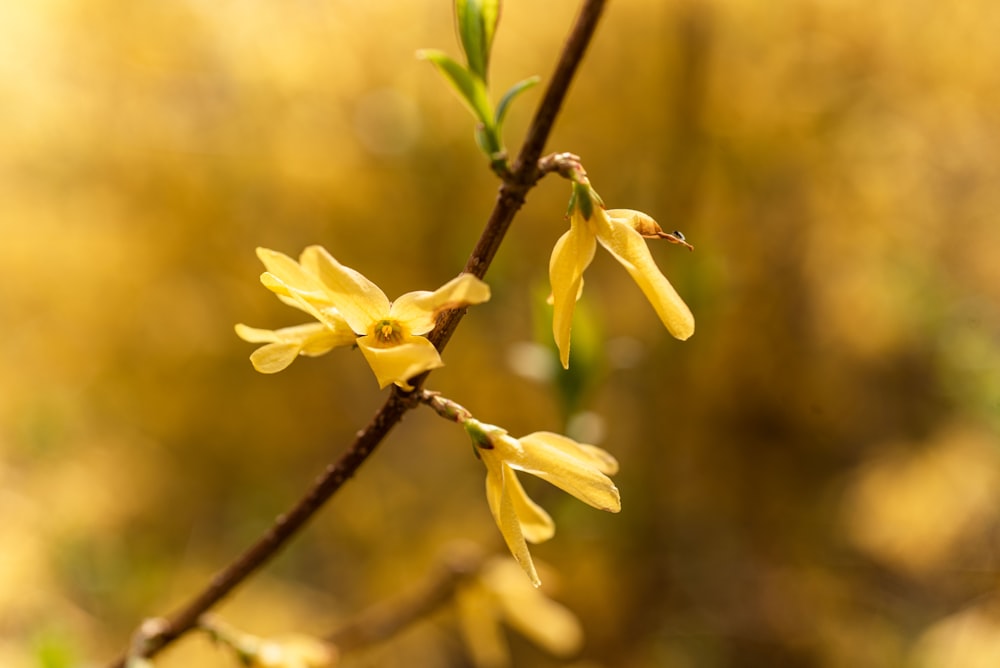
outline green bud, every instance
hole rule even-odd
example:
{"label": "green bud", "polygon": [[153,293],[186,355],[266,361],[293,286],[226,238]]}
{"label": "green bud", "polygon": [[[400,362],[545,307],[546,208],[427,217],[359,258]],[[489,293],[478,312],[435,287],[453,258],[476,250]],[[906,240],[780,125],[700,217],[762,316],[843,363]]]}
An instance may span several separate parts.
{"label": "green bud", "polygon": [[481,422],[475,419],[467,419],[463,425],[467,433],[471,438],[476,449],[485,449],[490,450],[494,448],[493,444],[490,437],[490,433]]}
{"label": "green bud", "polygon": [[476,75],[485,83],[488,79],[488,68],[493,38],[499,21],[500,7],[500,0],[455,0],[456,27],[462,47],[465,53],[469,70]]}

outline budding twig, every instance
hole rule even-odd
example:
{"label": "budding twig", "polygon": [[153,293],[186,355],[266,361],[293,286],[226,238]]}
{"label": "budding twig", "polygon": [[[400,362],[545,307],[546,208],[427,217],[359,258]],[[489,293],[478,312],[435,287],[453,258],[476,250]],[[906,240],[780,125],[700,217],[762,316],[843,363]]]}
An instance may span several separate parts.
{"label": "budding twig", "polygon": [[[336,463],[329,465],[310,488],[288,512],[278,517],[268,531],[243,553],[216,574],[206,586],[160,624],[153,634],[144,637],[140,647],[125,652],[108,665],[112,668],[123,668],[130,656],[152,657],[194,628],[203,615],[276,555],[360,467],[414,403],[408,393],[394,386],[387,400]],[[480,278],[484,277],[514,217],[524,202],[526,194],[544,174],[538,162],[571,83],[602,14],[606,0],[584,0],[581,10],[563,48],[555,70],[532,121],[511,173],[501,186],[492,213],[463,270]],[[464,314],[464,308],[443,312],[428,338],[440,351],[444,348]],[[418,392],[429,371],[410,381]]]}

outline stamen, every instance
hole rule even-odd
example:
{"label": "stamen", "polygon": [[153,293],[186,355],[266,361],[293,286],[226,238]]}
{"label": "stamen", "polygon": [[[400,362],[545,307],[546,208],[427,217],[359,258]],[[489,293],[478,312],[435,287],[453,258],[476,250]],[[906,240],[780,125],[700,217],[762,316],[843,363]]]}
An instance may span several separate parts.
{"label": "stamen", "polygon": [[376,322],[371,333],[379,345],[390,346],[398,344],[402,342],[404,338],[404,333],[403,329],[397,321],[387,319]]}

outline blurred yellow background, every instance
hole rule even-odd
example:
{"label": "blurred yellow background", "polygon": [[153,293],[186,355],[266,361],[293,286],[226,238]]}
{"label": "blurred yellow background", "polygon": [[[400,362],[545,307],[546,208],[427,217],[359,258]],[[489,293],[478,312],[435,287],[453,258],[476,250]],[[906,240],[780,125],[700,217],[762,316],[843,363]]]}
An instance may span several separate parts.
{"label": "blurred yellow background", "polygon": [[[568,184],[550,176],[530,196],[488,276],[495,298],[470,312],[428,384],[514,434],[566,428],[562,399],[569,383],[580,408],[603,417],[601,445],[619,457],[623,512],[608,516],[531,480],[528,489],[557,518],[557,537],[532,552],[550,565],[547,591],[578,614],[588,637],[576,667],[995,666],[1000,656],[1000,613],[995,596],[1000,552],[1000,189],[999,4],[983,0],[955,3],[843,0],[618,0],[610,4],[547,149],[578,152],[608,207],[640,209],[687,235],[697,251],[656,243],[652,253],[697,316],[697,334],[685,344],[670,339],[627,274],[602,252],[588,273],[578,332],[591,334],[591,373],[542,384],[515,373],[511,352],[543,331],[548,254],[564,228]],[[493,203],[497,183],[473,145],[471,120],[416,49],[433,46],[458,56],[448,1],[150,2],[45,0],[0,3],[0,366],[0,666],[100,665],[118,652],[141,619],[173,609],[266,528],[346,446],[384,399],[358,352],[339,350],[269,377],[254,372],[232,325],[280,327],[305,321],[260,286],[256,245],[294,254],[316,242],[381,285],[389,296],[436,287],[459,271]],[[501,548],[483,493],[483,472],[461,430],[423,409],[410,415],[292,547],[221,607],[223,617],[253,633],[325,633],[360,610],[419,581],[447,542],[467,538]],[[577,3],[507,1],[495,47],[492,79],[498,91],[533,73],[547,80]],[[344,666],[467,666],[447,611]],[[193,634],[156,660],[163,667],[237,665],[202,637]],[[541,88],[516,103],[506,129],[507,145],[516,150]],[[511,635],[516,666],[565,666]]]}

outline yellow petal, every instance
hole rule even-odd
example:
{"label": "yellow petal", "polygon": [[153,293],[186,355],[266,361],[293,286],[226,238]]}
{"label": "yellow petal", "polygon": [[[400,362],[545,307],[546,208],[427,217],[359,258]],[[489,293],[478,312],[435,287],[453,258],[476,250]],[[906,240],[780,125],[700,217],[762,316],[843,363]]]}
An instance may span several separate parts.
{"label": "yellow petal", "polygon": [[332,329],[321,323],[309,323],[301,325],[272,330],[254,328],[241,324],[235,325],[235,330],[238,336],[246,341],[256,343],[277,342],[302,344],[303,354],[314,356],[325,353],[334,347],[353,344],[355,336],[343,322],[337,329]]}
{"label": "yellow petal", "polygon": [[560,360],[564,368],[568,368],[572,320],[575,304],[582,291],[582,275],[593,259],[596,246],[594,235],[590,232],[586,223],[579,214],[575,213],[571,219],[571,228],[557,241],[550,258],[549,269],[553,308],[553,335],[560,354]]}
{"label": "yellow petal", "polygon": [[277,277],[281,283],[305,292],[321,291],[322,285],[316,276],[311,274],[291,258],[284,254],[270,249],[259,247],[255,251],[269,273]]}
{"label": "yellow petal", "polygon": [[589,455],[580,456],[557,447],[550,447],[544,438],[538,438],[536,433],[518,440],[524,445],[521,456],[507,461],[511,468],[524,471],[547,481],[595,508],[612,512],[619,512],[621,508],[619,491],[610,479],[594,466]]}
{"label": "yellow petal", "polygon": [[[497,506],[495,510],[490,506],[505,542],[516,560],[528,576],[535,587],[539,587],[541,583],[530,554],[513,501],[509,492],[509,480],[516,475],[506,464],[500,461],[495,461],[495,471],[489,471],[489,464],[487,477],[488,499],[490,495],[489,485],[493,484],[499,490],[494,492]],[[484,463],[488,457],[484,455]]]}
{"label": "yellow petal", "polygon": [[234,328],[237,335],[245,341],[253,343],[275,342],[279,340],[277,333],[273,330],[254,328],[238,323]]}
{"label": "yellow petal", "polygon": [[316,638],[302,634],[290,634],[280,637],[265,639],[251,656],[249,664],[251,668],[333,668],[338,662],[338,653],[335,647]]}
{"label": "yellow petal", "polygon": [[550,515],[529,497],[515,474],[512,473],[505,477],[508,493],[514,506],[515,512],[521,525],[522,533],[527,541],[536,544],[549,540],[555,535],[555,524]]}
{"label": "yellow petal", "polygon": [[414,335],[426,334],[433,329],[437,315],[444,310],[485,302],[490,299],[490,287],[472,274],[463,273],[434,292],[422,291],[406,293],[393,302],[390,311],[390,317],[398,320],[406,325]]}
{"label": "yellow petal", "polygon": [[570,610],[545,596],[540,590],[528,585],[516,564],[507,559],[494,559],[484,568],[483,579],[495,593],[497,602],[508,624],[537,645],[555,656],[568,657],[579,650],[583,641],[583,631],[579,622]]}
{"label": "yellow petal", "polygon": [[369,336],[362,336],[355,341],[375,374],[381,389],[394,383],[406,390],[413,389],[406,381],[425,371],[443,366],[444,364],[435,348],[425,337],[413,337],[403,343],[390,347],[377,347],[371,344]]}
{"label": "yellow petal", "polygon": [[[322,322],[327,322],[327,317],[323,314],[342,320],[336,309],[332,308],[325,292],[320,290],[309,292],[295,288],[286,283],[277,275],[267,272],[259,277],[262,284],[277,295],[281,301],[300,309]],[[331,322],[331,326],[336,326]]]}
{"label": "yellow petal", "polygon": [[271,343],[257,349],[250,356],[251,363],[258,372],[267,374],[276,373],[288,367],[300,353],[301,348],[293,343]]}
{"label": "yellow petal", "polygon": [[572,439],[561,434],[550,432],[535,432],[519,439],[523,442],[532,444],[537,447],[542,446],[561,450],[571,456],[585,461],[601,472],[607,475],[615,475],[619,469],[618,461],[608,452],[595,446],[579,443]]}
{"label": "yellow petal", "polygon": [[688,338],[694,333],[694,318],[689,309],[656,265],[642,236],[625,222],[609,218],[604,210],[596,210],[593,219],[597,227],[598,241],[625,267],[652,305],[663,323],[671,334],[682,341]]}
{"label": "yellow petal", "polygon": [[235,326],[237,335],[249,342],[269,344],[256,350],[250,358],[253,365],[260,373],[275,373],[284,369],[299,355],[315,356],[323,354],[335,347],[351,344],[354,339],[353,333],[348,330],[334,331],[319,322],[275,330],[258,329],[239,324]]}
{"label": "yellow petal", "polygon": [[[508,648],[500,626],[499,611],[496,604],[494,595],[475,577],[474,579],[461,582],[456,589],[454,598],[461,632],[473,661],[473,665],[482,668],[501,666],[508,666],[510,662]],[[518,578],[523,582],[524,577],[517,565],[507,559],[516,570]]]}
{"label": "yellow petal", "polygon": [[609,219],[616,219],[629,225],[645,238],[659,239],[683,246],[690,250],[694,250],[693,246],[685,240],[681,232],[668,233],[663,231],[659,224],[649,215],[639,211],[624,209],[606,210]]}
{"label": "yellow petal", "polygon": [[366,333],[372,323],[385,317],[389,314],[390,302],[380,288],[358,272],[339,263],[322,246],[309,246],[303,251],[301,258],[302,266],[320,279],[332,303],[345,319],[353,330],[359,334]]}

